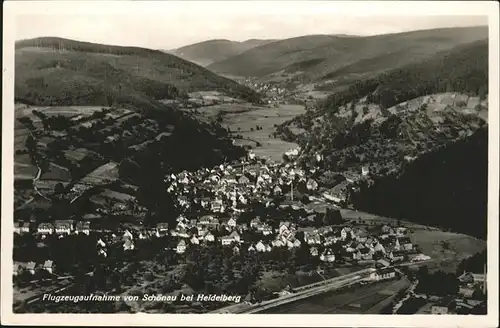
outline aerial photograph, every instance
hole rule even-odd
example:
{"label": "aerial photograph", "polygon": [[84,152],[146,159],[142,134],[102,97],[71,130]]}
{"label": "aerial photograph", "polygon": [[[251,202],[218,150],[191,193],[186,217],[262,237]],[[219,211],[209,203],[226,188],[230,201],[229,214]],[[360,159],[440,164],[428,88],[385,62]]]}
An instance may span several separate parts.
{"label": "aerial photograph", "polygon": [[231,17],[192,10],[183,14],[131,15],[127,19],[111,14],[54,16],[47,12],[16,17],[14,101],[14,212],[12,288],[14,313],[303,314],[435,314],[487,315],[488,91],[488,18],[483,16],[335,17],[324,14],[289,17],[273,11],[266,15],[241,12]]}

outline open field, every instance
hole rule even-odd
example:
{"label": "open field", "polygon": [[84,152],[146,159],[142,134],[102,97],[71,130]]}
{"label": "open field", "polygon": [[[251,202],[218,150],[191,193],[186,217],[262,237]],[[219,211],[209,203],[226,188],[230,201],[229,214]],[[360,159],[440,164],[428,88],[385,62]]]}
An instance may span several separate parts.
{"label": "open field", "polygon": [[315,283],[323,280],[317,273],[313,272],[313,274],[302,272],[298,272],[294,274],[285,273],[272,271],[265,271],[263,275],[259,282],[257,283],[259,287],[267,289],[274,292],[278,292],[284,289],[288,286],[292,287],[292,288],[304,285]]}
{"label": "open field", "polygon": [[439,269],[448,272],[455,272],[459,263],[466,258],[484,250],[486,246],[486,242],[467,235],[455,233],[439,231],[415,230],[410,236],[414,244],[418,244],[423,253],[435,259],[428,264],[429,269]]}
{"label": "open field", "polygon": [[87,156],[90,152],[88,149],[84,148],[79,148],[77,149],[69,150],[65,152],[65,157],[69,160],[74,162],[78,162],[82,160],[85,156]]}
{"label": "open field", "polygon": [[309,298],[277,307],[261,313],[286,314],[291,314],[295,313],[306,314],[343,314],[372,312],[371,309],[375,307],[378,303],[383,302],[394,293],[395,295],[398,291],[408,287],[409,283],[406,279],[396,280],[376,283],[363,286],[359,286],[349,290],[340,291],[335,291],[319,295]]}
{"label": "open field", "polygon": [[36,106],[32,106],[28,109],[32,111],[36,110],[41,112],[49,116],[54,115],[60,115],[70,117],[79,115],[88,116],[93,114],[94,112],[102,110],[104,108],[108,108],[110,107],[98,106],[46,106],[40,107]]}
{"label": "open field", "polygon": [[14,151],[21,150],[25,150],[26,148],[25,144],[27,139],[30,134],[30,132],[28,128],[27,128],[22,124],[16,120],[15,122],[14,129]]}
{"label": "open field", "polygon": [[16,186],[14,189],[14,207],[17,208],[21,206],[27,202],[35,196],[35,191],[31,188],[20,188]]}
{"label": "open field", "polygon": [[[237,134],[241,134],[245,138],[260,143],[259,147],[254,148],[254,153],[258,156],[267,157],[273,160],[280,160],[283,154],[288,150],[297,146],[296,144],[284,141],[280,139],[269,136],[275,131],[275,125],[279,125],[288,120],[296,116],[305,112],[304,107],[300,105],[282,105],[278,108],[258,107],[252,107],[250,111],[224,114],[223,124],[228,127]],[[256,126],[263,127],[257,131]]]}
{"label": "open field", "polygon": [[38,171],[37,167],[31,164],[26,164],[15,162],[14,167],[14,171],[15,179],[32,179],[36,177]]}
{"label": "open field", "polygon": [[[281,160],[283,153],[298,146],[294,143],[287,142],[271,136],[276,130],[275,126],[279,125],[292,118],[305,112],[304,106],[300,105],[281,105],[277,108],[255,106],[249,103],[243,104],[224,104],[202,107],[197,110],[202,117],[214,118],[219,114],[223,115],[222,125],[233,132],[233,137],[240,134],[243,138],[236,138],[235,144],[241,146],[250,145],[257,156],[269,158],[273,160]],[[259,125],[259,130],[256,129]]]}
{"label": "open field", "polygon": [[71,181],[71,176],[70,171],[66,168],[56,164],[52,163],[50,163],[49,170],[42,173],[41,177],[39,178],[42,180],[49,180],[64,181],[68,182]]}
{"label": "open field", "polygon": [[109,162],[99,167],[93,171],[83,178],[80,182],[82,184],[93,185],[97,185],[109,182],[114,181],[118,178],[118,167],[117,163]]}
{"label": "open field", "polygon": [[[398,221],[397,219],[390,218],[368,213],[350,209],[340,209],[341,214],[344,219],[353,220],[360,220],[364,221],[369,224],[396,224]],[[413,228],[417,229],[426,228],[425,226],[410,222],[409,221],[399,220],[401,224],[408,228]]]}
{"label": "open field", "polygon": [[57,184],[60,183],[65,187],[69,184],[69,181],[53,180],[38,180],[36,185],[38,190],[48,191],[53,192]]}
{"label": "open field", "polygon": [[129,201],[135,199],[133,198],[135,197],[125,193],[114,191],[109,189],[105,189],[100,195],[101,195],[104,197],[123,202]]}

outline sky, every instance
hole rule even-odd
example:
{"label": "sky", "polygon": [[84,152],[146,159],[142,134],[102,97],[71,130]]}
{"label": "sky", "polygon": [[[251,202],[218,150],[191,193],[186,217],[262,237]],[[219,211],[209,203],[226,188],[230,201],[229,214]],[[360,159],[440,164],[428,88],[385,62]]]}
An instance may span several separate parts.
{"label": "sky", "polygon": [[[243,1],[225,2],[168,1],[160,2],[135,1],[131,2],[123,1],[111,3],[104,1],[79,2],[75,1],[45,3],[32,1],[26,1],[15,16],[15,40],[46,36],[54,36],[86,41],[117,45],[137,46],[155,49],[173,49],[186,45],[211,39],[227,39],[235,41],[243,41],[249,39],[280,39],[313,34],[332,34],[371,35],[445,27],[488,25],[488,17],[472,11],[462,10],[457,13],[458,8],[446,4],[448,11],[431,11],[429,6],[419,2],[407,2],[402,6],[397,6],[398,2],[386,2],[382,5],[378,2],[348,2],[260,1],[251,3]],[[441,12],[446,12],[448,16],[442,16]]]}

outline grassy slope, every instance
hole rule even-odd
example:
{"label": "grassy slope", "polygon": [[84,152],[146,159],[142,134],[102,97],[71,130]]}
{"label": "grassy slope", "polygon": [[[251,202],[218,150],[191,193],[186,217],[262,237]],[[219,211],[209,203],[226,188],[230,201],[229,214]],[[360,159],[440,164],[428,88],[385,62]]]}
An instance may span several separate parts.
{"label": "grassy slope", "polygon": [[266,44],[275,41],[273,40],[267,40],[253,39],[241,42],[226,40],[209,40],[193,44],[176,49],[172,53],[175,55],[203,66],[207,66],[215,62],[221,61],[240,54],[252,48]]}
{"label": "grassy slope", "polygon": [[197,65],[174,56],[159,51],[133,47],[123,47],[102,45],[57,38],[40,38],[16,42],[16,53],[15,98],[22,101],[46,105],[108,105],[108,95],[120,103],[138,103],[144,105],[153,99],[176,98],[182,96],[185,92],[207,90],[216,90],[237,98],[241,98],[251,101],[258,101],[257,93],[231,80],[219,76]]}
{"label": "grassy slope", "polygon": [[427,30],[367,37],[332,36],[324,35],[313,35],[283,40],[251,49],[239,55],[211,65],[207,68],[217,72],[235,75],[260,77],[284,70],[291,72],[304,69],[306,80],[313,81],[325,79],[337,79],[350,80],[362,77],[369,77],[388,69],[402,66],[417,60],[426,58],[440,51],[448,49],[460,44],[487,38],[487,27],[470,27]]}

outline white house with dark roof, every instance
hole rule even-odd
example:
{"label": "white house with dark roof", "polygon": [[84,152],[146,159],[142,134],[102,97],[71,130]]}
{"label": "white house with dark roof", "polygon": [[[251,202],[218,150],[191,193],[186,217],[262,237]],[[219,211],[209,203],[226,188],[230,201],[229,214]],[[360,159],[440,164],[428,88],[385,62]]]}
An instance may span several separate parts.
{"label": "white house with dark roof", "polygon": [[123,249],[126,251],[133,250],[135,247],[133,242],[132,239],[126,239],[123,244]]}
{"label": "white house with dark roof", "polygon": [[267,224],[264,224],[260,229],[259,227],[258,231],[261,231],[264,236],[267,236],[273,234],[273,230],[271,226]]}
{"label": "white house with dark roof", "polygon": [[408,228],[402,227],[397,227],[395,231],[397,237],[401,237],[405,235],[406,235],[407,229]]}
{"label": "white house with dark roof", "polygon": [[394,270],[394,269],[389,268],[385,268],[373,272],[369,275],[369,279],[373,281],[387,280],[396,277],[396,273]]}
{"label": "white house with dark roof", "polygon": [[211,204],[211,209],[213,212],[217,212],[221,213],[225,211],[223,201],[220,199],[215,199]]}
{"label": "white house with dark roof", "polygon": [[168,223],[166,222],[159,222],[158,224],[157,222],[156,228],[158,232],[162,233],[166,233],[168,230]]}
{"label": "white house with dark roof", "polygon": [[223,221],[223,225],[229,227],[230,229],[234,229],[236,227],[236,223],[237,224],[235,219],[231,217],[231,218],[226,219]]}
{"label": "white house with dark roof", "polygon": [[255,217],[257,218],[253,218],[250,222],[250,227],[252,228],[256,228],[260,225],[262,224],[262,223],[259,217]]}
{"label": "white house with dark roof", "polygon": [[321,244],[321,239],[319,235],[320,234],[314,233],[310,234],[308,234],[304,236],[304,240],[310,245],[317,245]]}
{"label": "white house with dark roof", "polygon": [[20,229],[21,223],[17,221],[15,222],[14,223],[14,233],[19,234],[21,233],[21,230]]}
{"label": "white house with dark roof", "polygon": [[123,239],[125,240],[129,239],[131,240],[133,239],[133,235],[132,234],[129,230],[125,230],[124,234],[123,235]]}
{"label": "white house with dark roof", "polygon": [[176,232],[177,237],[184,238],[189,238],[190,236],[190,235],[187,229],[185,228],[179,228],[181,229],[177,229]]}
{"label": "white house with dark roof", "polygon": [[185,240],[180,240],[176,248],[176,252],[179,254],[181,254],[185,252],[187,247]]}
{"label": "white house with dark roof", "polygon": [[282,188],[278,185],[276,185],[273,190],[273,193],[276,195],[281,195],[283,193]]}
{"label": "white house with dark roof", "polygon": [[384,254],[386,254],[386,251],[384,247],[381,243],[377,243],[373,248],[374,252],[380,252]]}
{"label": "white house with dark roof", "polygon": [[97,245],[101,247],[105,247],[106,245],[106,244],[100,237],[97,242]]}
{"label": "white house with dark roof", "polygon": [[209,231],[207,231],[203,236],[203,238],[202,239],[207,242],[214,242],[215,240],[215,236]]}
{"label": "white house with dark roof", "polygon": [[408,237],[397,237],[396,240],[395,249],[398,250],[402,250],[409,251],[413,249],[413,245],[410,238]]}
{"label": "white house with dark roof", "polygon": [[52,223],[51,223],[43,222],[45,223],[40,223],[38,226],[38,230],[37,228],[38,233],[43,234],[52,234],[54,231],[54,227]]}
{"label": "white house with dark roof", "polygon": [[26,269],[30,274],[34,275],[35,274],[36,264],[36,263],[31,261],[27,263]]}
{"label": "white house with dark roof", "polygon": [[266,250],[266,245],[261,241],[259,241],[255,246],[256,251],[261,252],[265,252]]}
{"label": "white house with dark roof", "polygon": [[311,191],[317,190],[318,186],[319,186],[317,182],[315,180],[311,179],[310,178],[307,182],[306,187],[309,190],[313,190]]}
{"label": "white house with dark roof", "polygon": [[84,233],[82,234],[89,235],[90,233],[90,222],[86,221],[81,221],[77,223],[75,229],[75,233],[79,234],[80,233]]}
{"label": "white house with dark roof", "polygon": [[221,244],[224,246],[226,246],[230,245],[235,242],[234,238],[229,235],[225,236],[220,237]]}
{"label": "white house with dark roof", "polygon": [[30,222],[25,222],[21,225],[20,230],[20,232],[23,233],[29,233],[30,231]]}
{"label": "white house with dark roof", "polygon": [[20,272],[20,265],[18,264],[13,264],[13,275],[17,276]]}
{"label": "white house with dark roof", "polygon": [[54,267],[53,265],[53,261],[51,260],[46,260],[43,266],[43,269],[52,274],[53,272]]}
{"label": "white house with dark roof", "polygon": [[204,198],[202,198],[200,203],[203,208],[208,208],[210,205],[210,198],[206,197]]}
{"label": "white house with dark roof", "polygon": [[191,244],[198,245],[199,245],[200,241],[199,240],[196,236],[197,235],[193,235],[190,240]]}
{"label": "white house with dark roof", "polygon": [[197,231],[198,237],[202,237],[203,236],[209,231],[207,227],[202,225],[198,225],[197,227]]}
{"label": "white house with dark roof", "polygon": [[320,257],[320,260],[324,262],[334,262],[335,260],[335,256],[332,250],[328,248],[324,250]]}
{"label": "white house with dark roof", "polygon": [[213,216],[211,215],[204,215],[199,218],[198,223],[202,225],[206,225],[210,224],[210,223],[213,218]]}
{"label": "white house with dark roof", "polygon": [[240,242],[241,240],[241,238],[237,231],[233,231],[229,236],[234,239],[235,242]]}
{"label": "white house with dark roof", "polygon": [[285,246],[285,243],[280,239],[276,239],[274,240],[273,240],[271,244],[272,244],[273,247],[281,247]]}
{"label": "white house with dark roof", "polygon": [[281,223],[280,221],[278,233],[281,234],[286,233],[284,232],[289,232],[291,227],[291,223],[288,221],[282,221]]}

